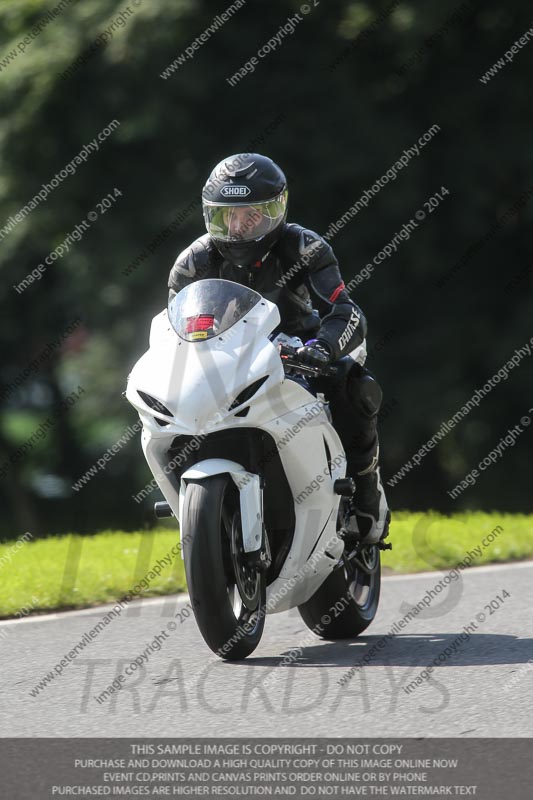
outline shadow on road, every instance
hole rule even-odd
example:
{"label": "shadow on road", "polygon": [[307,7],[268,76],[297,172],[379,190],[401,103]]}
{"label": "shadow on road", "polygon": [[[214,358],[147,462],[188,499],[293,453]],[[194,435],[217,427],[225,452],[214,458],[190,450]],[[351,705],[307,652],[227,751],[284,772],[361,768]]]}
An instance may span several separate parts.
{"label": "shadow on road", "polygon": [[[263,657],[248,657],[245,662],[232,662],[232,666],[243,664],[271,667],[339,667],[344,668],[360,664],[368,654],[366,667],[379,666],[425,666],[435,659],[455,642],[456,650],[439,666],[498,665],[523,664],[533,659],[533,639],[524,639],[512,635],[494,634],[470,634],[466,642],[459,639],[460,633],[448,633],[396,635],[384,640],[384,636],[371,636],[359,637],[355,640],[346,640],[319,644],[299,648],[297,638],[292,649],[286,650],[275,656]],[[383,642],[381,649],[371,649]],[[292,655],[294,660],[289,661]]]}

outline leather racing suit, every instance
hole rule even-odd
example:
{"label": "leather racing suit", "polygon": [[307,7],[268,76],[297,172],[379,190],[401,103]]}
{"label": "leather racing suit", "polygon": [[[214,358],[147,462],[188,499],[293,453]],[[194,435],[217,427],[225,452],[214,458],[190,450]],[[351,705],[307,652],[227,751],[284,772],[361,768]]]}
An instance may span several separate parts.
{"label": "leather racing suit", "polygon": [[382,391],[375,378],[363,365],[365,350],[358,361],[344,356],[365,342],[367,322],[361,310],[351,298],[342,279],[337,260],[330,245],[316,233],[297,224],[285,223],[273,247],[265,257],[250,268],[240,267],[224,260],[208,234],[199,237],[178,256],[170,273],[168,285],[171,292],[178,292],[192,281],[207,278],[221,278],[249,286],[278,306],[281,322],[276,332],[299,337],[303,342],[315,338],[327,344],[331,352],[332,362],[340,362],[337,376],[314,379],[314,388],[324,394],[330,405],[333,423],[344,447],[347,459],[347,476],[355,477],[375,470],[378,460],[377,416],[382,402]]}

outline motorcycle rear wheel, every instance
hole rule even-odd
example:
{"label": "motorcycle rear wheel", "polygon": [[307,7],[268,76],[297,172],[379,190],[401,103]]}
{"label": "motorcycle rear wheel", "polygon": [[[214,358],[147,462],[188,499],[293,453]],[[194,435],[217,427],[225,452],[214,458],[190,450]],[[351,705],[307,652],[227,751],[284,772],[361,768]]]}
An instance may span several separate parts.
{"label": "motorcycle rear wheel", "polygon": [[307,626],[320,637],[329,640],[355,638],[371,624],[377,612],[380,597],[381,575],[380,550],[375,544],[362,549],[358,558],[359,564],[353,559],[348,559],[345,553],[339,564],[309,600],[298,607],[301,616]]}

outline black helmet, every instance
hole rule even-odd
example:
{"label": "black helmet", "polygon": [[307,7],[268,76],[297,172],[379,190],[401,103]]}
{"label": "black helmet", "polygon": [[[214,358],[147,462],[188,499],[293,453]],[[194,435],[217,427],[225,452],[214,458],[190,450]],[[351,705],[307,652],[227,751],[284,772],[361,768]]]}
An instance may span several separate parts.
{"label": "black helmet", "polygon": [[202,207],[207,230],[219,252],[231,263],[241,266],[259,266],[279,236],[287,215],[287,182],[284,173],[270,158],[254,153],[240,153],[222,160],[212,171],[202,191]]}

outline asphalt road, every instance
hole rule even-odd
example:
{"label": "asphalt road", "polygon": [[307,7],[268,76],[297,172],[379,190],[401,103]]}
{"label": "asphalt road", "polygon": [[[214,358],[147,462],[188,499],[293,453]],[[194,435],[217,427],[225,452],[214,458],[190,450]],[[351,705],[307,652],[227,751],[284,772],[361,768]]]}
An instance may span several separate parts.
{"label": "asphalt road", "polygon": [[[531,562],[469,569],[431,600],[431,604],[388,640],[342,686],[339,682],[421,598],[443,578],[444,572],[384,578],[379,613],[367,634],[352,642],[328,643],[312,636],[296,611],[267,617],[263,640],[253,656],[240,663],[221,662],[203,643],[192,615],[187,618],[187,597],[138,602],[111,622],[86,649],[34,698],[29,692],[105,613],[107,607],[0,624],[2,736],[356,736],[511,737],[533,735],[533,645],[531,615],[533,596],[533,566]],[[152,651],[147,664],[126,680],[122,689],[100,704],[95,699],[158,635],[162,649]],[[442,652],[444,658],[428,677],[408,692],[404,689]],[[303,651],[291,662],[290,650],[301,646]]]}

